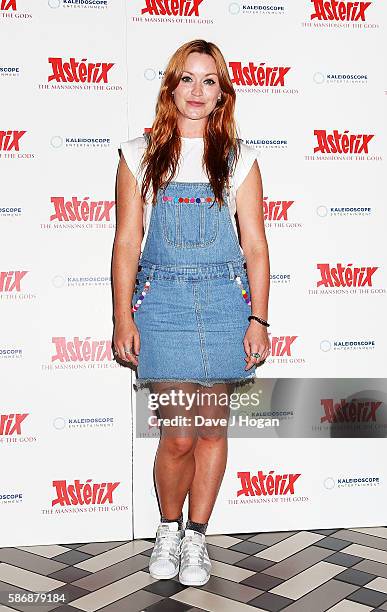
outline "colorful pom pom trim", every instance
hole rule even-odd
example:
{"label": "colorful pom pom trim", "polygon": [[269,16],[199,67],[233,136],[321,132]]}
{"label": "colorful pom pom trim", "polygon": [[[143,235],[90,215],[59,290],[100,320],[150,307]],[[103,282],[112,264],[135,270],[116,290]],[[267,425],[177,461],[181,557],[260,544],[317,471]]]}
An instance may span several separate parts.
{"label": "colorful pom pom trim", "polygon": [[[136,312],[141,305],[143,300],[149,291],[151,282],[147,279],[137,300],[135,304],[131,309],[131,313]],[[242,296],[245,301],[248,305],[251,305],[251,301],[247,292],[244,288],[240,277],[236,275],[235,279],[236,283],[240,286]]]}
{"label": "colorful pom pom trim", "polygon": [[165,202],[169,201],[177,203],[200,203],[211,202],[214,200],[210,197],[179,197],[163,196],[162,200]]}
{"label": "colorful pom pom trim", "polygon": [[143,300],[147,294],[150,288],[150,281],[147,279],[139,296],[135,304],[131,309],[131,313],[136,312],[142,303]]}
{"label": "colorful pom pom trim", "polygon": [[236,283],[238,284],[241,290],[242,296],[247,304],[250,305],[251,305],[251,301],[248,294],[244,288],[242,284],[241,278],[238,276],[236,276],[235,279]]}

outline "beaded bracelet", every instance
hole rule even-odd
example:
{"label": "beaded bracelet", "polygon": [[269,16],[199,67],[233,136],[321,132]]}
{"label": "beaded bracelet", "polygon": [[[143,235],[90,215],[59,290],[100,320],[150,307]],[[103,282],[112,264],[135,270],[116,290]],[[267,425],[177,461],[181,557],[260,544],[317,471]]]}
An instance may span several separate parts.
{"label": "beaded bracelet", "polygon": [[266,320],[262,319],[259,317],[252,315],[248,316],[248,321],[255,320],[257,321],[266,327],[269,327],[270,325]]}

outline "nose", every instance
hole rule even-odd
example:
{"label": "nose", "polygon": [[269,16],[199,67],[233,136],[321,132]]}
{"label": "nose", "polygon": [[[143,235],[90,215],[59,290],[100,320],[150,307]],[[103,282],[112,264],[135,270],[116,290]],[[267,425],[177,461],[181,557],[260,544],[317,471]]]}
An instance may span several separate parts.
{"label": "nose", "polygon": [[200,83],[193,83],[192,89],[191,90],[191,94],[195,96],[201,96],[202,94],[202,87]]}

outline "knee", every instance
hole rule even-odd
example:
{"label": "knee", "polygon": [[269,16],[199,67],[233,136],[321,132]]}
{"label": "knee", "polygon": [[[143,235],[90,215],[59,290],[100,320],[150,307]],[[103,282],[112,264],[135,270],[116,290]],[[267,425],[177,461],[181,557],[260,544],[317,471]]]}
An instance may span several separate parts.
{"label": "knee", "polygon": [[180,457],[192,453],[195,447],[196,443],[196,438],[189,436],[182,437],[172,436],[167,436],[169,437],[162,438],[161,442],[166,450],[174,457]]}

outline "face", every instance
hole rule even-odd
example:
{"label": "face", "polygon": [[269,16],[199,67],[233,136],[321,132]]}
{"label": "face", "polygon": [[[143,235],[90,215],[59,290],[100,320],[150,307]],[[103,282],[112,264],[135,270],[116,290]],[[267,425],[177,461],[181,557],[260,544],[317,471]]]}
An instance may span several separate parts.
{"label": "face", "polygon": [[173,97],[178,110],[182,117],[188,120],[205,120],[217,105],[218,98],[221,94],[221,90],[215,62],[213,58],[209,55],[196,52],[191,52],[187,58],[180,81],[174,92]]}

